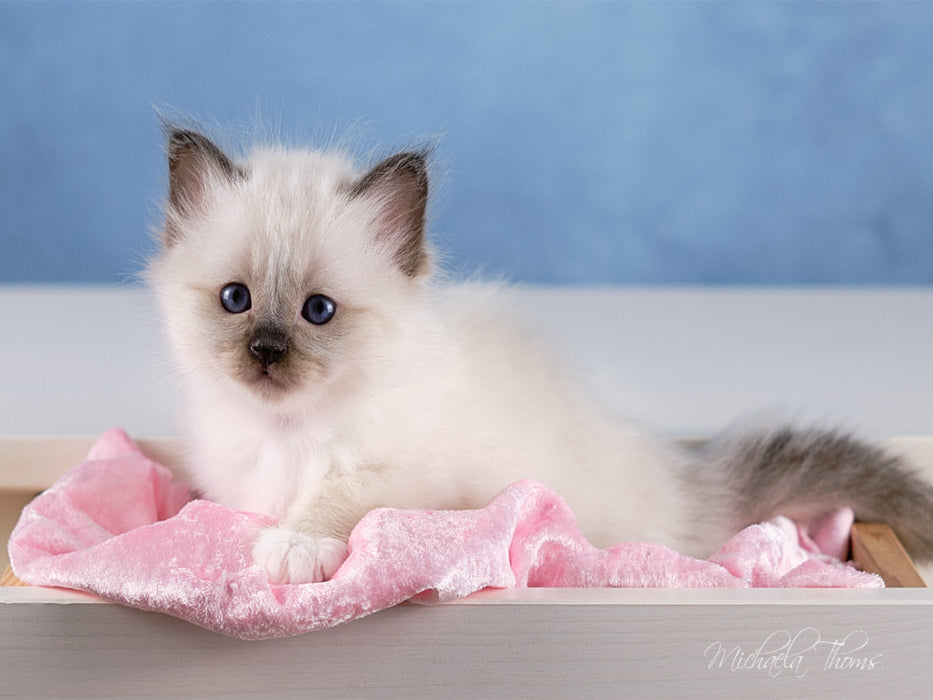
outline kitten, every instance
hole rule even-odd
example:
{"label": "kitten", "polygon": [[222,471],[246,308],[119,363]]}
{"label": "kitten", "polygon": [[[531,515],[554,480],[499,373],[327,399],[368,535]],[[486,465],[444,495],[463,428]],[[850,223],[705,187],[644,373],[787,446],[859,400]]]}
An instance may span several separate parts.
{"label": "kitten", "polygon": [[319,581],[330,577],[345,558],[348,534],[363,515],[375,507],[454,509],[481,507],[509,483],[531,477],[550,485],[569,502],[587,539],[601,547],[624,541],[656,541],[688,554],[707,557],[739,528],[781,513],[806,521],[837,505],[853,505],[859,517],[890,521],[916,556],[933,555],[933,491],[895,458],[838,433],[780,430],[719,439],[700,455],[687,455],[615,417],[590,399],[509,319],[498,314],[494,287],[437,284],[424,225],[429,183],[426,152],[401,152],[362,172],[340,154],[261,147],[237,162],[196,131],[168,127],[169,190],[161,248],[148,270],[187,392],[185,427],[189,470],[202,494],[229,507],[271,514],[281,523],[258,534],[253,556],[276,584]]}

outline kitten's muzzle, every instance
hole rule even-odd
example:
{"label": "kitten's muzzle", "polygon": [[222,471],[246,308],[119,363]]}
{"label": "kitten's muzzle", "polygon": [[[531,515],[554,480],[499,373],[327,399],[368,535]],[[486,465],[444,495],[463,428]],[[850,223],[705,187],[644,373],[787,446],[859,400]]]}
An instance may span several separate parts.
{"label": "kitten's muzzle", "polygon": [[250,336],[249,351],[261,365],[263,370],[267,370],[270,366],[282,360],[288,351],[289,345],[288,335],[280,329],[272,327],[260,327]]}

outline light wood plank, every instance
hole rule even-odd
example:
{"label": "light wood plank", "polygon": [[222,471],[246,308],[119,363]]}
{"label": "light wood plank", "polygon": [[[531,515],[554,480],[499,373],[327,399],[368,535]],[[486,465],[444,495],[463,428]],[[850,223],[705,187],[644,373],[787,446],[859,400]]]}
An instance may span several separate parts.
{"label": "light wood plank", "polygon": [[[0,489],[12,491],[25,491],[38,492],[50,486],[75,465],[85,460],[90,449],[97,438],[88,436],[11,436],[0,438]],[[181,465],[181,448],[177,438],[134,438],[146,455],[171,469],[180,480],[185,480],[186,476]]]}
{"label": "light wood plank", "polygon": [[0,576],[0,586],[25,586],[27,585],[17,578],[13,573],[11,568],[8,565]]}
{"label": "light wood plank", "polygon": [[7,491],[0,486],[0,572],[9,564],[8,554],[6,544],[23,508],[33,497],[35,492],[27,491]]}
{"label": "light wood plank", "polygon": [[883,579],[887,587],[927,587],[896,535],[888,525],[881,523],[863,523],[859,522],[854,524],[851,536],[852,553],[853,559],[863,570],[879,574]]}

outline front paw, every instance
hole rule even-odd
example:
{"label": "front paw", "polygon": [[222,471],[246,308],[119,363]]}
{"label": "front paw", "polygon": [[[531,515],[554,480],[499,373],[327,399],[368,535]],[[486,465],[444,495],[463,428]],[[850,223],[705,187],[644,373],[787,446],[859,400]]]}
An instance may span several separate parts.
{"label": "front paw", "polygon": [[347,547],[345,542],[330,537],[317,537],[293,530],[283,526],[263,529],[253,547],[253,561],[264,569],[270,582],[274,584],[293,584],[319,582],[329,579],[338,569],[347,556]]}

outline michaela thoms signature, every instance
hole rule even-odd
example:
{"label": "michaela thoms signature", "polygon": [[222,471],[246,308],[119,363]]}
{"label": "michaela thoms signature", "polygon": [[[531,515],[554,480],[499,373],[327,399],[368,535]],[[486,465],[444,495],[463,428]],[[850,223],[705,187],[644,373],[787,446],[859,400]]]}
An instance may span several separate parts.
{"label": "michaela thoms signature", "polygon": [[840,637],[824,636],[815,628],[807,627],[794,632],[784,630],[771,632],[761,644],[744,647],[716,641],[705,648],[704,655],[709,670],[720,669],[733,672],[758,672],[774,678],[785,676],[801,678],[812,672],[868,672],[882,668],[881,654],[872,652],[869,646],[869,636],[865,631],[857,630]]}

